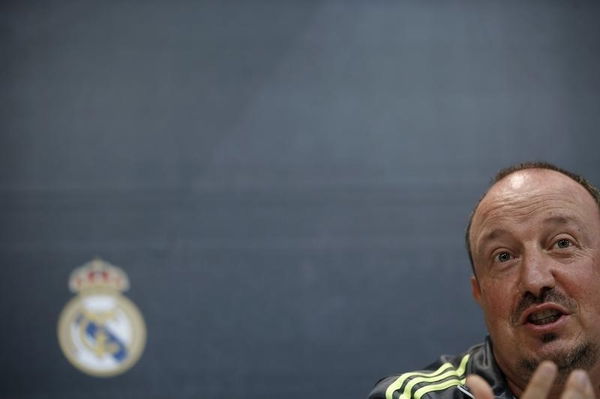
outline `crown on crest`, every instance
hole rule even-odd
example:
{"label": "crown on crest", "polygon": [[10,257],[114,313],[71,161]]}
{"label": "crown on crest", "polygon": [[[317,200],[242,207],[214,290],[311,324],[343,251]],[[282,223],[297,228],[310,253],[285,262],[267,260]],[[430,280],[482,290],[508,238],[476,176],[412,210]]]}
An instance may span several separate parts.
{"label": "crown on crest", "polygon": [[91,261],[86,263],[73,271],[69,280],[69,287],[72,292],[79,292],[87,290],[100,288],[105,289],[109,289],[123,292],[129,288],[129,283],[127,275],[119,268],[99,258],[96,258]]}

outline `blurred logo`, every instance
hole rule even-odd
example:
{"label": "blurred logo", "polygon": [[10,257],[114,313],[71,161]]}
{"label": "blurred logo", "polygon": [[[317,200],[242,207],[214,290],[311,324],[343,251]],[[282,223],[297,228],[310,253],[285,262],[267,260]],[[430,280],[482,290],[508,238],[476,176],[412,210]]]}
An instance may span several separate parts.
{"label": "blurred logo", "polygon": [[107,377],[123,373],[135,364],[141,355],[145,346],[146,332],[144,321],[140,312],[133,302],[121,294],[129,288],[129,280],[123,270],[100,259],[94,259],[73,271],[69,280],[69,289],[78,295],[69,301],[60,315],[58,326],[58,334],[60,346],[67,359],[78,369],[92,376]]}

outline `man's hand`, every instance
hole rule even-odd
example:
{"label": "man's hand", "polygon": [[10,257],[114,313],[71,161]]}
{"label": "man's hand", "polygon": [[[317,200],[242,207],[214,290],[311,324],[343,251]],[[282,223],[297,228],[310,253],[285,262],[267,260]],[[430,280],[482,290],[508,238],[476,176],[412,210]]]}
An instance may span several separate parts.
{"label": "man's hand", "polygon": [[[553,383],[557,373],[557,366],[549,360],[541,363],[533,375],[526,389],[520,397],[520,399],[547,399],[551,390]],[[561,395],[561,399],[595,399],[595,395],[590,381],[586,372],[582,370],[575,370],[570,374],[565,386],[565,388]],[[467,377],[467,384],[476,399],[494,399],[493,393],[488,383],[482,378],[476,375],[471,375]]]}

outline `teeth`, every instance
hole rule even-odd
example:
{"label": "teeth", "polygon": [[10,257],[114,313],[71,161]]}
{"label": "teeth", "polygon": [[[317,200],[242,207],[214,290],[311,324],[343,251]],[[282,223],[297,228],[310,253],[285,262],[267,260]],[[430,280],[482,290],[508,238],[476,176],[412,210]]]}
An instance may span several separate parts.
{"label": "teeth", "polygon": [[538,325],[547,324],[556,321],[563,314],[559,311],[554,309],[548,309],[550,310],[545,310],[537,312],[529,316],[528,318],[531,323]]}

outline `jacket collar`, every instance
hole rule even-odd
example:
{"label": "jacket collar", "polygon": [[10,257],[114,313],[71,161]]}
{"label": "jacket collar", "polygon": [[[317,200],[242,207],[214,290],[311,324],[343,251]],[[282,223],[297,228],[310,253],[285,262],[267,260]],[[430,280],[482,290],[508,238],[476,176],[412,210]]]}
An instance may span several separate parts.
{"label": "jacket collar", "polygon": [[486,380],[490,385],[494,394],[497,399],[514,399],[515,397],[508,387],[505,376],[497,364],[493,353],[491,339],[487,336],[483,345],[482,350],[474,351],[473,350],[471,360],[469,363],[468,370],[468,374],[477,374]]}

